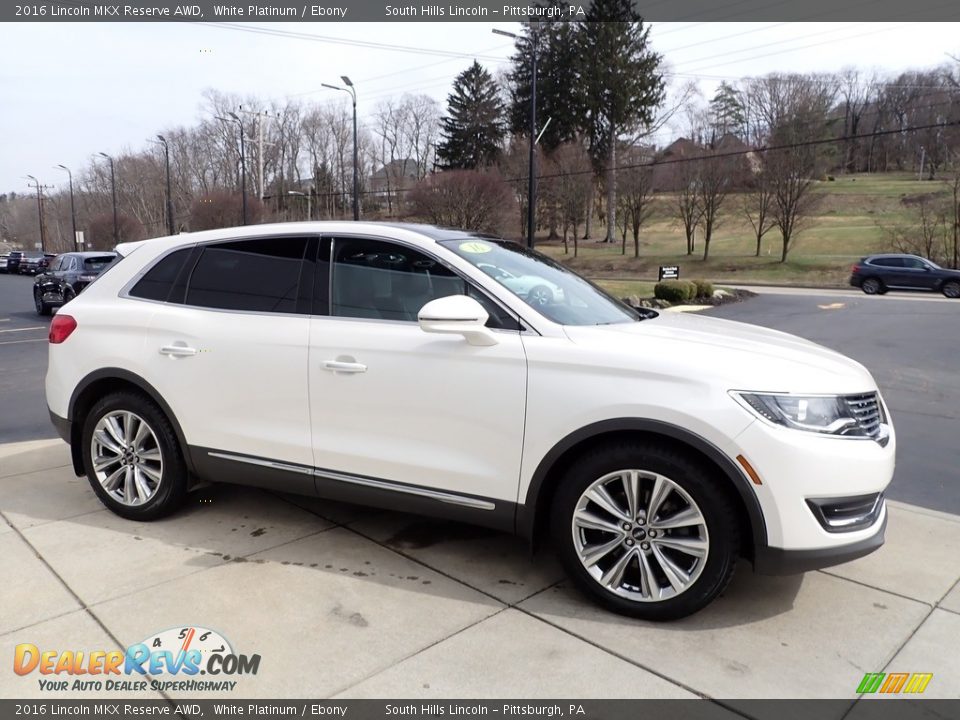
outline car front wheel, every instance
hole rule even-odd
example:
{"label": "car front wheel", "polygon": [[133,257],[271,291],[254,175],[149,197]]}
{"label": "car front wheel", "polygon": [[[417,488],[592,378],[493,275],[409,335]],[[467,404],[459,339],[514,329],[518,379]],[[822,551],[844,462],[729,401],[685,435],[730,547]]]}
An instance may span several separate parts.
{"label": "car front wheel", "polygon": [[186,494],[188,472],[176,436],[168,419],[156,405],[144,396],[131,392],[120,392],[106,396],[94,405],[84,421],[82,437],[84,466],[91,486],[102,502],[117,515],[133,520],[150,520],[162,517],[172,512],[182,504]]}
{"label": "car front wheel", "polygon": [[610,444],[582,456],[570,466],[554,498],[551,521],[553,540],[565,569],[581,590],[614,612],[648,620],[662,621],[683,618],[705,607],[725,589],[734,572],[739,540],[735,509],[708,469],[671,448],[641,442]]}
{"label": "car front wheel", "polygon": [[42,292],[38,289],[34,289],[34,299],[36,312],[40,316],[46,316],[51,314],[51,308],[43,299]]}
{"label": "car front wheel", "polygon": [[960,298],[960,282],[952,281],[944,284],[941,289],[943,295],[948,298],[955,299]]}
{"label": "car front wheel", "polygon": [[543,306],[551,304],[554,299],[554,294],[552,290],[545,286],[541,285],[533,288],[529,293],[528,297],[531,304],[539,306]]}

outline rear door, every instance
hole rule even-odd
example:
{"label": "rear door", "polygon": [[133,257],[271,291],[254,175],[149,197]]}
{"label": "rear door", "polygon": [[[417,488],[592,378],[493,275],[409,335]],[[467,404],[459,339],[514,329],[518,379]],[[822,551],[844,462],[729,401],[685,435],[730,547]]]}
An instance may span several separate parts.
{"label": "rear door", "polygon": [[[282,236],[238,240],[208,244],[182,250],[155,265],[130,292],[130,296],[157,303],[144,343],[145,376],[155,381],[155,387],[167,401],[181,425],[196,462],[217,458],[219,467],[237,467],[236,463],[269,467],[277,462],[311,469],[313,460],[307,385],[307,363],[310,326],[309,305],[314,260],[307,253],[316,251],[316,239],[303,236]],[[226,480],[242,481],[227,475]]]}

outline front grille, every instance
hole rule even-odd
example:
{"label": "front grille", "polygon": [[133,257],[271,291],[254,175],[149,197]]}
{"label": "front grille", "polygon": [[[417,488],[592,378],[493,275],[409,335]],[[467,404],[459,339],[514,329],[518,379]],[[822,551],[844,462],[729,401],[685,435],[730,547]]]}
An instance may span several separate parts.
{"label": "front grille", "polygon": [[856,421],[859,427],[865,435],[875,439],[880,437],[883,416],[877,392],[847,396],[843,398]]}
{"label": "front grille", "polygon": [[872,493],[874,494],[843,498],[817,499],[809,498],[805,501],[824,529],[831,533],[848,532],[865,528],[874,524],[881,515],[883,508],[883,493]]}

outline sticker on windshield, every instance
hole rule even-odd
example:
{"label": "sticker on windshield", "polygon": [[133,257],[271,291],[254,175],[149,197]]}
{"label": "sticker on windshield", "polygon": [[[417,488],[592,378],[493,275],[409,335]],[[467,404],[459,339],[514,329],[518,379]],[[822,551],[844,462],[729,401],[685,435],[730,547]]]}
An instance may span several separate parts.
{"label": "sticker on windshield", "polygon": [[480,254],[489,252],[492,250],[492,246],[486,243],[474,241],[472,242],[465,242],[460,244],[459,247],[460,251],[471,254]]}

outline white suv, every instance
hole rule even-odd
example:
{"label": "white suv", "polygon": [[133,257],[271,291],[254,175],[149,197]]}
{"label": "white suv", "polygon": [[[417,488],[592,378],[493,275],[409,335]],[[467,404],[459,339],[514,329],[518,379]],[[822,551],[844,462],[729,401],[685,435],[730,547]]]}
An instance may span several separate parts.
{"label": "white suv", "polygon": [[[57,314],[51,325],[46,394],[52,420],[72,448],[73,465],[112,512],[143,521],[171,513],[202,480],[236,483],[452,518],[536,538],[547,538],[580,588],[613,611],[663,621],[696,612],[724,590],[741,555],[761,573],[798,572],[863,556],[882,545],[886,520],[883,492],[894,472],[895,438],[875,382],[863,366],[828,349],[780,332],[687,314],[638,314],[565,268],[514,243],[476,234],[425,226],[364,223],[304,223],[235,228],[123,244],[120,259]],[[541,278],[551,297],[523,295],[499,277]]]}

